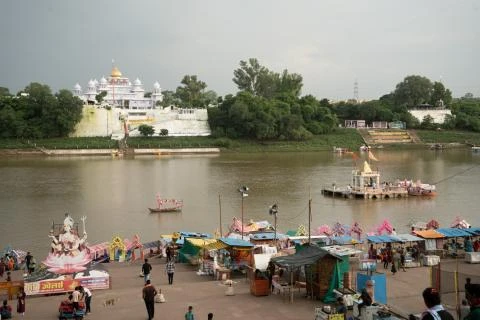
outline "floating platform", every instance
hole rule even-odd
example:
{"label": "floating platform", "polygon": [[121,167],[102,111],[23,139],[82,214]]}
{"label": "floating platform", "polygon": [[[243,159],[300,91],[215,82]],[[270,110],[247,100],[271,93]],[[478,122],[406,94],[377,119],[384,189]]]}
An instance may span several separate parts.
{"label": "floating platform", "polygon": [[408,192],[405,188],[399,187],[377,188],[372,188],[368,187],[359,189],[350,189],[346,187],[330,187],[324,188],[321,191],[324,196],[337,197],[351,199],[359,198],[360,199],[383,199],[404,198],[408,197]]}

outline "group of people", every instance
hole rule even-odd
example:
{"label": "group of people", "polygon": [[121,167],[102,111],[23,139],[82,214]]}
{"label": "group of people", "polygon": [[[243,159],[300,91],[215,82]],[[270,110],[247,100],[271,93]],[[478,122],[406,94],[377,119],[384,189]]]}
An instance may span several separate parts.
{"label": "group of people", "polygon": [[379,254],[377,255],[377,251],[373,247],[372,243],[369,250],[369,259],[377,260],[377,259],[378,255],[383,264],[384,269],[388,269],[390,262],[391,264],[391,272],[394,274],[401,269],[405,272],[406,271],[405,267],[406,257],[406,250],[400,247],[395,249],[392,248],[390,244],[389,244],[381,249]]}
{"label": "group of people", "polygon": [[[427,308],[427,310],[421,314],[421,320],[454,320],[455,318],[451,313],[446,310],[442,304],[439,291],[435,288],[429,287],[424,290],[422,294],[424,302]],[[463,302],[459,312],[459,320],[480,320],[480,284],[472,284],[467,278],[467,284],[465,285],[466,293],[465,291],[466,298]],[[410,315],[410,319],[413,320],[418,319],[414,315]]]}
{"label": "group of people", "polygon": [[86,315],[91,312],[91,306],[92,294],[90,290],[86,287],[80,286],[75,287],[73,292],[70,292],[65,300],[61,302],[60,307],[60,312],[72,312],[70,313],[80,312],[84,311],[85,316]]}
{"label": "group of people", "polygon": [[[142,268],[142,272],[144,279],[144,286],[142,290],[142,295],[146,308],[149,320],[154,319],[155,307],[155,302],[165,302],[165,299],[160,289],[155,288],[155,286],[151,283],[151,279],[150,275],[153,268],[147,259],[145,259]],[[167,251],[165,269],[165,273],[167,274],[168,280],[169,285],[173,285],[173,278],[175,270],[175,262],[173,250],[169,253],[168,246]],[[193,307],[189,306],[187,311],[185,314],[185,320],[194,320],[195,318],[193,311]],[[213,319],[213,313],[208,313],[208,319],[211,320]]]}
{"label": "group of people", "polygon": [[[17,313],[23,317],[25,313],[25,305],[26,295],[24,291],[23,287],[20,287],[18,292],[17,295]],[[8,300],[4,300],[2,305],[0,308],[0,319],[11,319],[12,317],[12,307],[8,304]]]}
{"label": "group of people", "polygon": [[3,277],[5,273],[10,274],[11,271],[15,270],[15,261],[13,257],[8,255],[9,254],[5,254],[5,256],[1,258],[0,259],[0,277],[4,278]]}

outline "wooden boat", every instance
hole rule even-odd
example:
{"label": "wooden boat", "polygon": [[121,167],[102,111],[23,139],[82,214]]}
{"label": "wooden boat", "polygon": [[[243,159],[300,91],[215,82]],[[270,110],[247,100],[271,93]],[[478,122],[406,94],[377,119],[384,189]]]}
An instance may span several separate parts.
{"label": "wooden boat", "polygon": [[148,208],[150,212],[150,213],[167,212],[178,212],[182,210],[183,206],[183,200],[171,199],[162,199],[158,194],[157,196],[157,207],[155,208]]}
{"label": "wooden boat", "polygon": [[419,196],[432,197],[437,195],[435,185],[425,184],[415,184],[407,188],[408,194],[408,195],[415,196]]}

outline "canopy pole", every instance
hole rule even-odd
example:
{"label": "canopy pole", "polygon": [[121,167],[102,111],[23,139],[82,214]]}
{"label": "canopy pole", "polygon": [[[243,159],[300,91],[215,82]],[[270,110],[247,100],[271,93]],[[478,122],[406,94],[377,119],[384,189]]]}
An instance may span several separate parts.
{"label": "canopy pole", "polygon": [[294,287],[293,278],[293,267],[291,270],[291,275],[290,279],[291,277],[290,286],[290,303],[293,303],[293,285]]}

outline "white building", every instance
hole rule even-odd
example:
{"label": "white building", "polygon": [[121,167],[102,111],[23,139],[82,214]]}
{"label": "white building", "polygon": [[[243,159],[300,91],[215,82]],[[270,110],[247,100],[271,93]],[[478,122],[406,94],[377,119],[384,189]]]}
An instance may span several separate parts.
{"label": "white building", "polygon": [[155,109],[157,102],[162,101],[163,97],[160,86],[158,82],[154,83],[152,92],[149,98],[144,97],[145,91],[142,83],[138,78],[132,83],[128,80],[130,79],[122,76],[122,74],[116,66],[114,66],[109,77],[107,79],[103,76],[98,82],[96,79],[88,81],[87,88],[83,93],[81,86],[77,83],[74,87],[73,94],[83,100],[87,104],[92,104],[96,103],[95,97],[102,92],[106,91],[106,95],[103,100],[107,104],[114,107],[118,107],[135,110],[140,110]]}

